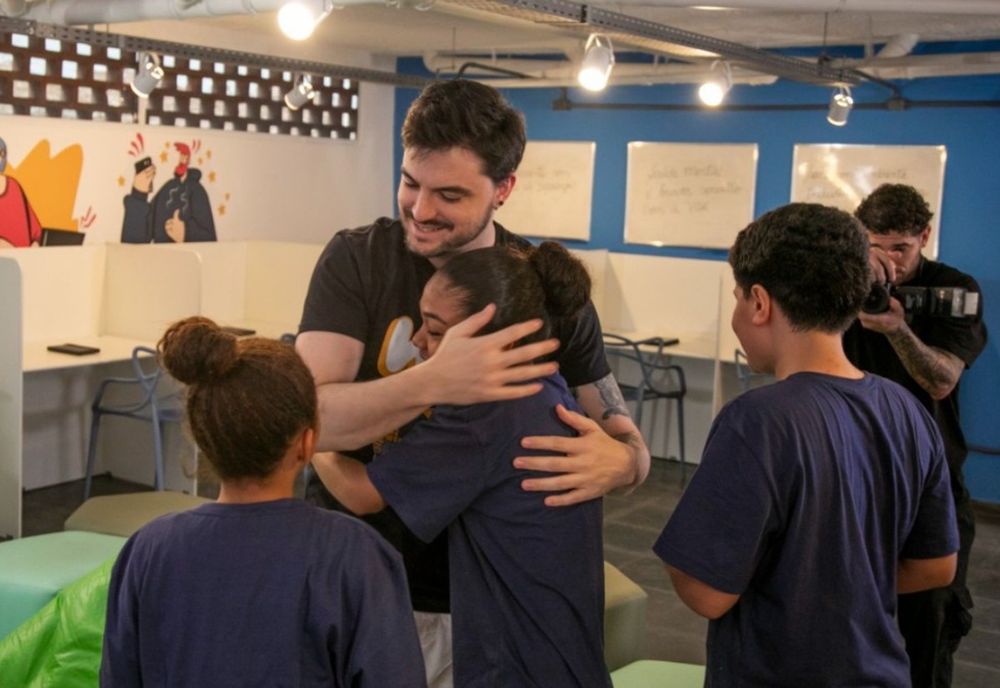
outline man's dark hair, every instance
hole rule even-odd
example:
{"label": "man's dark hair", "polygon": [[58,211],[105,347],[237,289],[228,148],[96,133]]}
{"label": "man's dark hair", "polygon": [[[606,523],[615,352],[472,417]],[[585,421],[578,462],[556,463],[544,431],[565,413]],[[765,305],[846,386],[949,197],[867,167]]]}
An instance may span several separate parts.
{"label": "man's dark hair", "polygon": [[526,141],[523,115],[513,108],[495,88],[473,81],[458,79],[430,83],[410,106],[402,127],[402,143],[404,148],[427,151],[441,151],[456,147],[466,148],[476,154],[483,162],[482,172],[498,184],[515,172],[522,158]]}
{"label": "man's dark hair", "polygon": [[740,232],[728,256],[738,286],[746,295],[754,284],[763,285],[796,330],[818,330],[826,332],[844,331],[857,315],[870,287],[867,236],[859,222],[846,212],[817,204],[793,203],[766,213]]}
{"label": "man's dark hair", "polygon": [[928,225],[933,215],[926,201],[914,187],[902,184],[883,184],[874,190],[856,209],[855,215],[868,230],[876,234],[902,233],[908,235],[919,235]]}

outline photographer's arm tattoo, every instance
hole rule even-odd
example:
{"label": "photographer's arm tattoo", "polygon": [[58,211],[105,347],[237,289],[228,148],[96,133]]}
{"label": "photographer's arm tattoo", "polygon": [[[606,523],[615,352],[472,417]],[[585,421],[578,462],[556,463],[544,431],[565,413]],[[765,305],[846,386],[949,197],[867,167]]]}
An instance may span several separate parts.
{"label": "photographer's arm tattoo", "polygon": [[[599,393],[602,407],[601,414],[601,419],[605,420],[614,415],[622,415],[630,417],[623,397],[617,382],[613,374],[609,373],[608,375],[594,383]],[[615,438],[621,441],[626,441],[619,438]]]}
{"label": "photographer's arm tattoo", "polygon": [[911,377],[936,400],[944,399],[954,390],[964,369],[964,362],[952,353],[925,344],[905,325],[892,335],[887,335],[890,343]]}

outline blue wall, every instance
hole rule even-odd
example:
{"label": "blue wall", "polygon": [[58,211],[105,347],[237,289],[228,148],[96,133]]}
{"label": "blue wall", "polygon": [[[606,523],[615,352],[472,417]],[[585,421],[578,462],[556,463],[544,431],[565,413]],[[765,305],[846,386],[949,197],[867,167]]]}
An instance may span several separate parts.
{"label": "blue wall", "polygon": [[[525,113],[529,138],[543,140],[592,140],[597,142],[591,236],[591,242],[570,242],[576,246],[632,253],[718,259],[724,259],[724,252],[681,248],[661,248],[626,245],[623,240],[627,143],[631,141],[742,142],[759,144],[755,215],[789,202],[793,146],[798,143],[946,145],[947,158],[941,218],[940,259],[976,277],[983,289],[986,319],[992,337],[985,351],[963,378],[961,390],[963,421],[969,443],[1000,448],[1000,415],[996,406],[1000,384],[1000,108],[920,107],[901,112],[854,110],[846,127],[838,128],[827,124],[824,111],[744,112],[663,112],[632,110],[587,110],[553,111],[552,103],[560,94],[559,89],[512,89],[504,92],[513,105]],[[1000,100],[1000,76],[916,80],[901,83],[904,97],[913,100]],[[770,86],[734,86],[727,102],[733,104],[794,103],[827,103],[831,89],[782,81]],[[598,96],[571,88],[572,101],[691,104],[696,100],[695,85],[613,88]],[[971,453],[966,472],[974,498],[1000,503],[1000,457]],[[856,103],[885,101],[888,90],[866,85],[853,91]],[[397,132],[416,90],[398,89],[396,103]],[[415,71],[411,62],[400,61],[400,71]],[[397,140],[397,169],[402,154]]]}

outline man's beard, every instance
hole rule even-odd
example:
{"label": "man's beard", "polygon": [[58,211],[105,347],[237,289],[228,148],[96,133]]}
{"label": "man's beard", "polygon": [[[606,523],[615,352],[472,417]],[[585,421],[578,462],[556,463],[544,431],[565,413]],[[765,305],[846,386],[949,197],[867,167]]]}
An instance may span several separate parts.
{"label": "man's beard", "polygon": [[175,168],[174,172],[175,176],[179,177],[183,177],[186,173],[188,169],[188,164],[178,164]]}
{"label": "man's beard", "polygon": [[[408,250],[425,258],[438,258],[453,255],[460,252],[463,247],[477,239],[492,221],[492,211],[488,206],[472,235],[466,234],[458,235],[454,234],[454,225],[446,224],[442,225],[444,229],[435,230],[452,233],[429,253],[423,252],[418,245],[411,244],[411,233],[408,231],[404,233]],[[409,224],[414,222],[412,214],[401,209],[401,214]],[[414,228],[413,233],[420,232]]]}

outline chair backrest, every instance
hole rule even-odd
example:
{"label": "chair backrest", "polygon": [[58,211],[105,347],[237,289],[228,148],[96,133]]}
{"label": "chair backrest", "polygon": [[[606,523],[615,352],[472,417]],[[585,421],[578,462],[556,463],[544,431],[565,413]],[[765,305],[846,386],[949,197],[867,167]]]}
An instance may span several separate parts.
{"label": "chair backrest", "polygon": [[[664,341],[658,337],[637,341],[612,333],[604,333],[605,353],[609,356],[631,361],[638,365],[641,375],[641,382],[630,386],[639,389],[641,394],[645,389],[659,396],[683,396],[686,392],[686,380],[683,370],[680,366],[663,363]],[[655,346],[657,351],[644,355],[640,346]]]}
{"label": "chair backrest", "polygon": [[[156,350],[145,346],[138,346],[133,349],[132,356],[132,363],[136,378],[144,390],[145,402],[151,402],[155,400],[155,394],[157,386],[162,375],[162,370],[158,362]],[[144,366],[143,361],[152,361],[152,366]]]}

